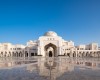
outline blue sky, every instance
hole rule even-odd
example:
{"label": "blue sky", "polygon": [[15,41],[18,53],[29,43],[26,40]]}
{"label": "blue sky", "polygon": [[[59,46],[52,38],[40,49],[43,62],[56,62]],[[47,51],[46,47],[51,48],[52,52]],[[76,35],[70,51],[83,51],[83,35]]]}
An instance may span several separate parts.
{"label": "blue sky", "polygon": [[10,42],[14,44],[18,44],[16,43],[22,44],[20,43],[24,44],[28,41],[30,40],[34,40],[38,39],[38,37],[43,35],[46,31],[51,30],[57,32],[59,36],[61,36],[66,40],[70,40],[74,41],[76,45],[81,44],[87,44],[93,42],[98,42],[100,45],[100,0],[0,0],[0,42]]}

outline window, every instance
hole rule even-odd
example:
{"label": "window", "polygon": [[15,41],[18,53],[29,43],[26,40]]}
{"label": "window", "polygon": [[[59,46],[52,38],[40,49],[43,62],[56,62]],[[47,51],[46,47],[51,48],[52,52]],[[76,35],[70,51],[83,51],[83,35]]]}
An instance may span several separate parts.
{"label": "window", "polygon": [[17,50],[21,50],[21,48],[17,48]]}

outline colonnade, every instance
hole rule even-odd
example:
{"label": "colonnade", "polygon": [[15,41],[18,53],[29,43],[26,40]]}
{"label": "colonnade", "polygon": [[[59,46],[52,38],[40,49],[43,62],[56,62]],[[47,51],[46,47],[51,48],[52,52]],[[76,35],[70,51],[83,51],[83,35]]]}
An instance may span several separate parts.
{"label": "colonnade", "polygon": [[64,53],[65,56],[70,57],[100,57],[100,51],[73,51],[69,53]]}

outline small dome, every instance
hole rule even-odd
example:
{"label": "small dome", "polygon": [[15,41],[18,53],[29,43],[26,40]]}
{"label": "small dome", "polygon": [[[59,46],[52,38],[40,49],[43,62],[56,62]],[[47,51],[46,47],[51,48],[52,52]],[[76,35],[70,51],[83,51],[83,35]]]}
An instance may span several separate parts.
{"label": "small dome", "polygon": [[44,36],[57,36],[57,33],[53,31],[49,31],[45,33]]}

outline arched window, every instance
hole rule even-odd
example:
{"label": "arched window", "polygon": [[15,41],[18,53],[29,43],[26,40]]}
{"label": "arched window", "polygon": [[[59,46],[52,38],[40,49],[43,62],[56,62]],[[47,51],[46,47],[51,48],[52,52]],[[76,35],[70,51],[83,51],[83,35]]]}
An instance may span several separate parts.
{"label": "arched window", "polygon": [[70,53],[67,53],[67,56],[70,57]]}
{"label": "arched window", "polygon": [[18,52],[17,51],[16,54],[17,56],[15,57],[19,57]]}
{"label": "arched window", "polygon": [[6,51],[4,57],[7,57],[7,53]]}
{"label": "arched window", "polygon": [[9,52],[9,57],[11,57],[11,52]]}
{"label": "arched window", "polygon": [[73,56],[74,57],[76,57],[76,53],[74,51]]}
{"label": "arched window", "polygon": [[13,51],[12,54],[14,58],[15,56],[14,52]]}
{"label": "arched window", "polygon": [[25,51],[25,57],[28,57],[28,53],[29,52]]}
{"label": "arched window", "polygon": [[22,56],[22,52],[20,50],[19,55],[21,58]]}

